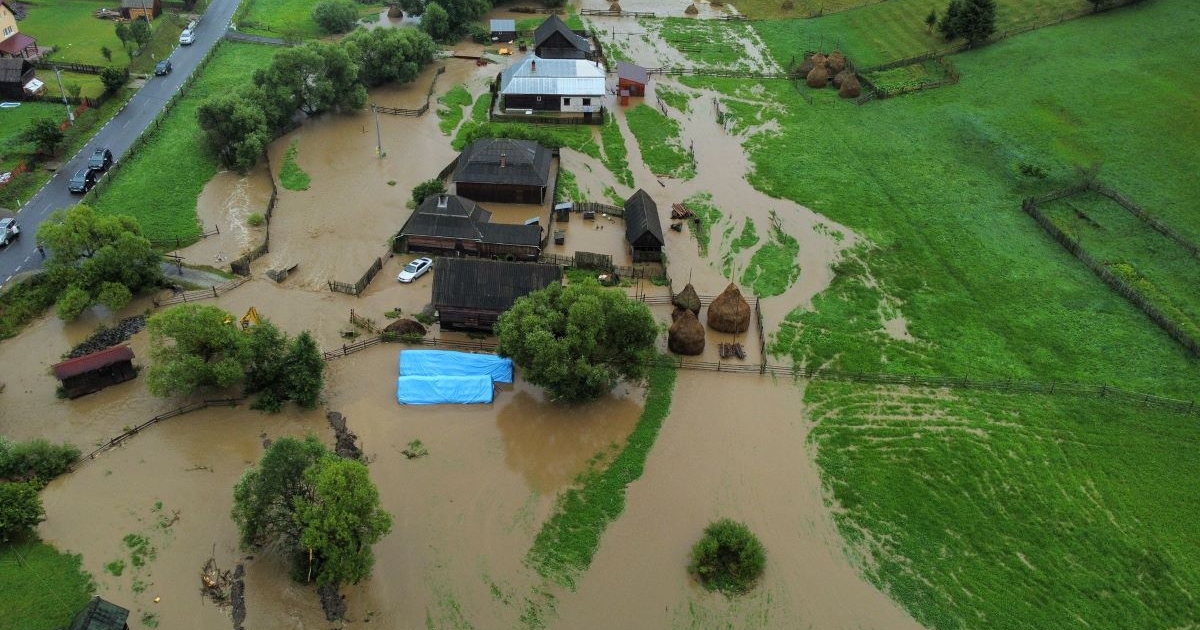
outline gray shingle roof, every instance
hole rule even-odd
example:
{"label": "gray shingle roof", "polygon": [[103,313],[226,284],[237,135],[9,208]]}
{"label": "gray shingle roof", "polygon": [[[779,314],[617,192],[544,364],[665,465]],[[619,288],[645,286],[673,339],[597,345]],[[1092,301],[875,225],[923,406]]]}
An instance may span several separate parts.
{"label": "gray shingle roof", "polygon": [[646,69],[640,66],[622,61],[618,61],[617,66],[617,73],[618,79],[624,79],[633,81],[645,85],[648,81],[648,75]]}
{"label": "gray shingle roof", "polygon": [[412,214],[401,229],[400,236],[408,236],[412,235],[474,240],[480,239],[480,234],[477,228],[477,223],[488,223],[492,214],[470,200],[452,195],[433,195],[428,197]]}
{"label": "gray shingle roof", "polygon": [[527,140],[497,139],[478,139],[461,152],[453,178],[455,182],[490,184],[503,184],[527,186],[548,186],[551,158],[550,151],[536,142]]}
{"label": "gray shingle roof", "polygon": [[19,83],[23,81],[23,76],[28,69],[32,68],[32,64],[22,58],[0,58],[0,83]]}
{"label": "gray shingle roof", "polygon": [[624,203],[624,219],[626,226],[626,238],[628,243],[646,246],[650,245],[645,237],[649,234],[660,246],[665,243],[656,204],[643,189],[639,189]]}
{"label": "gray shingle roof", "polygon": [[591,51],[591,46],[587,39],[571,31],[563,21],[556,15],[551,15],[534,30],[534,47],[536,48],[540,46],[555,33],[559,33],[574,47],[582,52],[587,53]]}
{"label": "gray shingle roof", "polygon": [[484,243],[500,245],[533,246],[541,246],[541,228],[537,225],[523,225],[488,223],[482,223],[476,225]]}
{"label": "gray shingle roof", "polygon": [[534,263],[521,263],[468,258],[453,258],[441,257],[435,262],[432,301],[437,308],[449,306],[497,311],[507,310],[518,298],[556,283],[561,283],[562,273],[560,266]]}
{"label": "gray shingle roof", "polygon": [[605,93],[605,71],[593,61],[578,59],[545,59],[530,55],[502,72],[500,93],[504,95],[514,94],[521,95],[526,94],[564,96],[591,96],[602,97]]}

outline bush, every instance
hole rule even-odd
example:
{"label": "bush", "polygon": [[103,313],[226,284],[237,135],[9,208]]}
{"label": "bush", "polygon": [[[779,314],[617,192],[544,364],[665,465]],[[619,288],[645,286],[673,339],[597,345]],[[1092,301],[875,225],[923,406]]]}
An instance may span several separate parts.
{"label": "bush", "polygon": [[328,33],[345,33],[353,29],[357,20],[357,11],[356,4],[350,0],[322,0],[313,7],[312,18],[322,30]]}
{"label": "bush", "polygon": [[479,23],[471,23],[467,28],[469,36],[477,43],[486,45],[491,44],[491,32],[483,25]]}
{"label": "bush", "polygon": [[6,542],[10,540],[24,538],[33,533],[39,523],[45,520],[45,513],[38,494],[39,486],[36,482],[26,483],[10,483],[0,482],[0,542]]}
{"label": "bush", "polygon": [[416,206],[420,205],[426,197],[446,192],[446,187],[443,181],[435,178],[427,180],[417,185],[412,192],[412,200]]}
{"label": "bush", "polygon": [[253,227],[258,227],[262,226],[265,222],[265,216],[259,213],[253,213],[248,216],[247,221],[248,224]]}
{"label": "bush", "polygon": [[74,446],[66,443],[56,446],[43,439],[38,439],[27,442],[14,443],[0,437],[0,479],[15,481],[26,481],[36,479],[42,482],[47,482],[68,470],[73,462],[80,457],[80,450]]}
{"label": "bush", "polygon": [[729,519],[722,519],[709,524],[702,537],[692,549],[689,572],[698,578],[707,589],[719,591],[728,595],[743,593],[750,589],[761,575],[765,564],[765,550],[755,535],[744,525]]}

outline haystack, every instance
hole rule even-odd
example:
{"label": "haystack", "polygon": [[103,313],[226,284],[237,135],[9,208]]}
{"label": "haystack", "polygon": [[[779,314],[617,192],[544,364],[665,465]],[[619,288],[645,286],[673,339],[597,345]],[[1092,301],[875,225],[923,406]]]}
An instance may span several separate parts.
{"label": "haystack", "polygon": [[673,323],[668,332],[668,348],[673,353],[692,356],[701,354],[705,346],[705,331],[703,326],[692,312],[687,309],[682,309],[681,316]]}
{"label": "haystack", "polygon": [[736,286],[731,283],[710,305],[707,318],[708,325],[715,330],[728,333],[741,333],[747,331],[750,323],[751,309]]}
{"label": "haystack", "polygon": [[828,62],[828,58],[823,54],[818,52],[813,54],[811,58],[815,67],[826,67]]}
{"label": "haystack", "polygon": [[415,320],[409,319],[398,319],[387,326],[384,330],[385,333],[393,333],[399,335],[416,334],[423,336],[427,333],[424,326]]}
{"label": "haystack", "polygon": [[676,305],[673,309],[671,315],[672,322],[676,321],[682,316],[684,312],[690,312],[689,309],[684,308],[680,306]]}
{"label": "haystack", "polygon": [[695,15],[700,12],[695,4],[691,4],[685,9],[685,13],[689,15]]}
{"label": "haystack", "polygon": [[854,73],[850,73],[842,82],[838,93],[841,98],[857,98],[861,92],[861,84],[857,77]]}
{"label": "haystack", "polygon": [[609,7],[609,10],[618,13],[622,13],[622,8],[619,2],[612,2]]}
{"label": "haystack", "polygon": [[807,74],[806,83],[809,87],[816,88],[823,88],[827,85],[829,77],[828,71],[824,65],[818,64]]}
{"label": "haystack", "polygon": [[827,62],[830,72],[835,75],[841,72],[847,68],[847,62],[840,50],[836,50],[828,57]]}
{"label": "haystack", "polygon": [[811,57],[812,56],[804,58],[798,70],[798,74],[801,76],[806,76],[815,66],[815,65]]}
{"label": "haystack", "polygon": [[675,306],[687,309],[691,311],[698,316],[701,308],[701,301],[692,284],[688,283],[683,290],[673,297],[672,302]]}
{"label": "haystack", "polygon": [[794,4],[792,0],[784,0],[781,6],[781,9],[786,10],[791,10],[794,8]]}
{"label": "haystack", "polygon": [[387,16],[393,19],[404,18],[404,12],[398,4],[388,4]]}
{"label": "haystack", "polygon": [[832,81],[834,88],[840,88],[845,79],[853,74],[850,70],[843,70],[834,76]]}

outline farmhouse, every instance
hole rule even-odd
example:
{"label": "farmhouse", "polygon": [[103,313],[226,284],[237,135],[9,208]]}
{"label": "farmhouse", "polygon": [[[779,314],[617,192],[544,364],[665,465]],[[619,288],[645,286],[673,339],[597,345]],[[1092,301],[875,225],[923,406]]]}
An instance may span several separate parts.
{"label": "farmhouse", "polygon": [[519,298],[554,284],[561,284],[563,270],[557,265],[536,264],[483,260],[440,258],[435,262],[432,295],[432,302],[438,313],[440,326],[444,329],[477,330],[491,332],[496,321]]}
{"label": "farmhouse", "polygon": [[593,114],[603,113],[603,102],[606,89],[604,69],[593,62],[579,59],[544,59],[531,55],[501,73],[499,91],[504,109],[508,111],[582,113],[585,120],[591,120]]}
{"label": "farmhouse", "polygon": [[120,11],[123,17],[130,20],[141,18],[151,21],[162,13],[162,4],[161,0],[122,0]]}
{"label": "farmhouse", "polygon": [[624,217],[626,228],[626,238],[633,262],[662,261],[662,249],[665,243],[656,204],[643,189],[639,189],[624,203]]}
{"label": "farmhouse", "polygon": [[456,194],[478,201],[489,201],[505,203],[542,204],[550,184],[551,151],[536,142],[524,140],[498,139],[480,139],[469,145],[460,155],[453,176]]}
{"label": "farmhouse", "polygon": [[513,42],[516,38],[516,29],[515,20],[509,19],[492,19],[490,22],[490,37],[492,41],[499,42]]}
{"label": "farmhouse", "polygon": [[396,236],[395,251],[422,251],[451,256],[482,256],[535,262],[541,253],[541,228],[537,225],[516,225],[490,224],[491,213],[469,199],[455,195],[442,194],[428,197],[413,213]]}
{"label": "farmhouse", "polygon": [[122,607],[118,606],[95,595],[84,609],[77,614],[70,625],[70,630],[129,630],[127,623],[129,611]]}
{"label": "farmhouse", "polygon": [[534,31],[534,51],[536,56],[546,59],[594,59],[594,54],[591,43],[586,37],[573,31],[556,15],[551,15]]}
{"label": "farmhouse", "polygon": [[128,347],[121,345],[72,359],[57,364],[51,367],[55,377],[59,379],[68,398],[76,398],[105,388],[109,386],[130,380],[136,377],[136,371],[131,363],[135,353]]}
{"label": "farmhouse", "polygon": [[640,97],[645,97],[645,89],[648,82],[648,74],[645,68],[634,64],[619,61],[617,65],[618,87],[621,105],[627,105],[629,96]]}
{"label": "farmhouse", "polygon": [[35,68],[27,59],[18,57],[0,58],[0,99],[7,100],[21,100],[25,92],[25,86],[34,80]]}
{"label": "farmhouse", "polygon": [[16,14],[9,2],[0,1],[0,58],[6,57],[35,58],[39,55],[35,39],[19,32],[17,25]]}

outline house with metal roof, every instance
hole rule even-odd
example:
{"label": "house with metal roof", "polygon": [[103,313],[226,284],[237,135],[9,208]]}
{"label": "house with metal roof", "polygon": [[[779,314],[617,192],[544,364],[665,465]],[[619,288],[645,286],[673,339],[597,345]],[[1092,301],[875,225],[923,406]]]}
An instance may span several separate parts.
{"label": "house with metal roof", "polygon": [[534,30],[534,51],[537,56],[546,59],[594,59],[594,53],[592,45],[588,38],[581,34],[573,31],[556,15],[552,14]]}
{"label": "house with metal roof", "polygon": [[562,269],[558,265],[538,264],[444,257],[436,261],[433,274],[432,302],[438,313],[439,324],[442,329],[477,330],[491,332],[497,319],[514,304],[516,300],[528,294],[562,282]]}
{"label": "house with metal roof", "polygon": [[531,113],[582,113],[585,120],[591,120],[593,115],[603,113],[603,104],[606,91],[606,77],[604,68],[594,62],[580,59],[544,59],[531,54],[501,73],[499,92],[502,108],[509,113],[525,111]]}
{"label": "house with metal roof", "polygon": [[96,596],[77,614],[70,625],[70,630],[130,630],[127,621],[130,611]]}
{"label": "house with metal roof", "polygon": [[0,1],[0,57],[35,58],[39,56],[35,39],[25,34],[20,33],[17,24],[17,14],[12,5],[6,1]]}
{"label": "house with metal roof", "polygon": [[551,151],[537,142],[524,140],[486,138],[477,140],[466,147],[460,155],[453,176],[456,194],[477,201],[489,201],[505,203],[538,204],[544,203],[547,192],[553,187],[550,181]]}
{"label": "house with metal roof", "polygon": [[662,249],[665,243],[656,204],[643,189],[639,189],[624,203],[624,219],[626,227],[626,238],[633,262],[662,261]]}
{"label": "house with metal roof", "polygon": [[490,37],[493,42],[511,42],[515,40],[517,36],[515,20],[509,19],[492,19],[490,22]]}
{"label": "house with metal roof", "polygon": [[491,224],[491,213],[469,199],[458,195],[440,194],[430,196],[414,211],[396,236],[394,248],[398,252],[421,251],[450,256],[482,256],[513,260],[536,261],[540,256],[542,235],[541,226],[535,225]]}
{"label": "house with metal roof", "polygon": [[52,369],[55,378],[59,379],[68,398],[76,398],[135,378],[137,373],[132,364],[134,354],[130,346],[120,345],[55,364]]}

